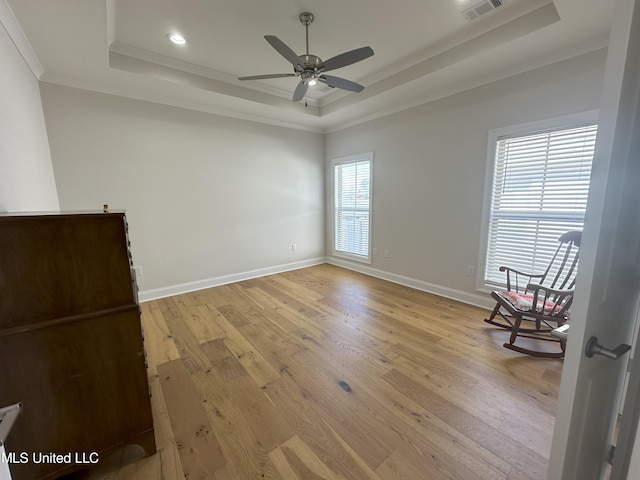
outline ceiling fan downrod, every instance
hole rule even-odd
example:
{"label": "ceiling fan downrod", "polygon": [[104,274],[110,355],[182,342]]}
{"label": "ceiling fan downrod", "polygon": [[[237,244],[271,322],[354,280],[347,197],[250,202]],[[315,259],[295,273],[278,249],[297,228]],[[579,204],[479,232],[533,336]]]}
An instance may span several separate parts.
{"label": "ceiling fan downrod", "polygon": [[304,12],[299,15],[299,21],[303,24],[305,28],[306,44],[306,55],[309,56],[309,37],[308,28],[311,23],[313,23],[314,17],[313,13],[308,12]]}

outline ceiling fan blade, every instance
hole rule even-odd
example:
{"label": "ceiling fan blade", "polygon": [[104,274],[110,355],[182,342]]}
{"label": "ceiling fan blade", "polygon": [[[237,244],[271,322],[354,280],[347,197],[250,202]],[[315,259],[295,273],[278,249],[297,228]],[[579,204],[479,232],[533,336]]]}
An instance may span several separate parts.
{"label": "ceiling fan blade", "polygon": [[338,88],[354,92],[361,92],[364,88],[364,86],[352,81],[339,77],[328,75],[322,75],[318,77],[318,80],[332,87]]}
{"label": "ceiling fan blade", "polygon": [[308,84],[303,81],[300,81],[297,86],[294,92],[293,97],[293,102],[297,102],[301,100],[304,96],[305,95],[308,88]]}
{"label": "ceiling fan blade", "polygon": [[340,54],[327,60],[319,65],[318,69],[322,71],[328,71],[340,68],[363,60],[373,55],[374,53],[371,47],[367,46]]}
{"label": "ceiling fan blade", "polygon": [[276,51],[291,63],[295,67],[304,68],[295,52],[292,50],[283,42],[277,37],[272,35],[265,35],[264,37]]}
{"label": "ceiling fan blade", "polygon": [[275,78],[292,77],[296,76],[296,75],[292,73],[288,73],[286,74],[274,74],[256,75],[252,76],[238,77],[238,80],[249,80],[270,79]]}

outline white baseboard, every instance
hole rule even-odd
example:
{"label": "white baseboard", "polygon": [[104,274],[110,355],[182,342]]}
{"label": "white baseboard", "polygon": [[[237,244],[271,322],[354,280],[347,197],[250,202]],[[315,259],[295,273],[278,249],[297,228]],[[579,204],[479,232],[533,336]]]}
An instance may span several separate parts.
{"label": "white baseboard", "polygon": [[333,257],[327,257],[326,263],[338,266],[371,276],[433,294],[471,305],[491,310],[495,305],[495,301],[488,295],[473,294],[459,290],[430,283],[420,280],[396,274],[373,268],[369,266]]}
{"label": "white baseboard", "polygon": [[258,269],[217,277],[155,289],[140,291],[138,295],[140,303],[166,297],[195,291],[251,279],[298,269],[326,263],[326,258],[321,257],[312,259],[275,266]]}
{"label": "white baseboard", "polygon": [[474,294],[426,282],[416,279],[388,272],[334,257],[321,257],[292,263],[258,269],[171,286],[139,292],[139,301],[144,302],[166,297],[242,281],[326,263],[338,266],[371,276],[454,300],[481,308],[492,309],[495,303],[489,295]]}

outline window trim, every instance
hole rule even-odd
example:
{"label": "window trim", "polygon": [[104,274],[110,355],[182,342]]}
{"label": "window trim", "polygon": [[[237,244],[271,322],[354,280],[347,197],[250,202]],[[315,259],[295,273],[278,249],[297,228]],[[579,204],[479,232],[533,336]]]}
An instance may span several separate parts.
{"label": "window trim", "polygon": [[599,109],[566,115],[538,121],[524,123],[502,128],[493,129],[489,131],[488,138],[482,209],[481,226],[477,268],[476,269],[476,290],[485,293],[489,293],[496,289],[495,285],[485,284],[485,270],[486,266],[492,195],[494,186],[495,159],[498,140],[505,136],[532,135],[542,131],[555,129],[570,128],[577,125],[593,122],[598,123]]}
{"label": "window trim", "polygon": [[[331,250],[333,256],[367,264],[372,264],[372,228],[373,218],[372,209],[373,187],[374,164],[373,159],[373,152],[368,152],[339,158],[331,160],[331,183],[332,187],[331,194],[331,223],[332,227],[331,238]],[[336,230],[335,215],[336,211],[335,196],[335,166],[340,165],[360,162],[369,160],[370,168],[369,197],[368,211],[369,215],[368,242],[367,249],[368,254],[366,257],[336,250]]]}

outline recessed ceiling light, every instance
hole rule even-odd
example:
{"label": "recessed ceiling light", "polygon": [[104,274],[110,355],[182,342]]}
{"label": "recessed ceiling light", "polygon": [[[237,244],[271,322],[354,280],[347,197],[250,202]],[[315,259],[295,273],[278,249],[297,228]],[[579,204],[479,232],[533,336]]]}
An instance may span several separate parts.
{"label": "recessed ceiling light", "polygon": [[186,44],[186,40],[182,35],[175,33],[169,33],[168,35],[167,33],[167,38],[173,43],[178,45],[182,45]]}

